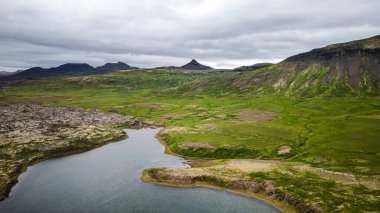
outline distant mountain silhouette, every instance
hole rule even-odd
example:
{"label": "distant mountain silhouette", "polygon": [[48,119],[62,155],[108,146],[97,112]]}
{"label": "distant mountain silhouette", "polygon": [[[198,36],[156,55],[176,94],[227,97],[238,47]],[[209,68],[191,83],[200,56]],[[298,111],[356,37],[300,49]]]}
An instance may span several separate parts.
{"label": "distant mountain silhouette", "polygon": [[87,64],[66,63],[68,64],[59,65],[61,66],[46,69],[39,67],[35,67],[16,73],[13,75],[8,76],[4,77],[5,79],[10,80],[31,79],[37,79],[45,77],[61,76],[70,75],[82,75],[94,70],[95,69],[91,66]]}
{"label": "distant mountain silhouette", "polygon": [[102,66],[97,67],[96,70],[99,71],[110,71],[123,70],[138,69],[138,67],[132,67],[129,65],[125,63],[121,62],[116,62],[118,63],[107,63]]}
{"label": "distant mountain silhouette", "polygon": [[29,69],[28,69],[7,77],[5,77],[13,80],[14,79],[19,79],[28,78],[26,79],[40,78],[42,76],[46,75],[46,69],[44,69],[40,67],[34,67]]}
{"label": "distant mountain silhouette", "polygon": [[136,67],[132,67],[127,64],[120,62],[116,63],[106,63],[105,65],[95,68],[85,63],[68,63],[55,67],[46,69],[39,67],[35,67],[25,70],[17,72],[11,75],[4,76],[0,76],[2,80],[12,80],[33,79],[38,79],[48,77],[65,76],[69,76],[74,75],[72,76],[85,75],[90,75],[109,72],[113,71],[118,70],[139,69]]}
{"label": "distant mountain silhouette", "polygon": [[187,64],[184,65],[178,68],[182,69],[197,70],[206,70],[213,69],[213,68],[201,64],[194,59],[193,59]]}
{"label": "distant mountain silhouette", "polygon": [[95,68],[85,63],[67,63],[54,68],[52,68],[48,69],[49,72],[53,74],[74,74],[78,73],[91,71]]}

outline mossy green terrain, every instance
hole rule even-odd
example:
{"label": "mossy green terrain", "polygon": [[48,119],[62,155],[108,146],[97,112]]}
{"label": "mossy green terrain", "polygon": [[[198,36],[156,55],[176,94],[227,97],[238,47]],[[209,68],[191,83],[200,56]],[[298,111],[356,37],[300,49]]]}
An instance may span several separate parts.
{"label": "mossy green terrain", "polygon": [[[253,84],[258,77],[268,74],[282,76],[277,67],[267,67],[260,70],[242,73],[222,72],[201,73],[159,69],[149,70],[123,71],[108,74],[78,77],[65,77],[26,81],[5,87],[1,93],[0,103],[40,103],[44,105],[88,108],[92,108],[134,116],[148,124],[165,126],[158,136],[172,152],[190,157],[201,158],[232,159],[276,159],[288,162],[301,162],[314,167],[354,175],[359,180],[365,180],[367,184],[357,184],[346,190],[351,190],[353,196],[358,198],[358,204],[351,204],[346,208],[338,207],[347,202],[332,198],[331,203],[326,203],[332,193],[338,195],[349,186],[306,173],[298,173],[303,182],[274,172],[261,174],[253,173],[250,177],[259,179],[263,178],[273,180],[276,186],[308,200],[312,196],[311,202],[317,203],[320,198],[328,211],[346,211],[355,212],[380,210],[379,203],[372,200],[379,198],[380,144],[380,99],[375,92],[364,95],[344,91],[347,87],[343,85],[342,94],[333,96],[332,84],[338,88],[340,83],[311,83],[311,87],[302,87],[307,83],[305,79],[318,79],[326,73],[326,69],[318,68],[315,72],[299,73],[293,77],[292,89],[284,90],[259,83]],[[313,191],[317,192],[306,196],[304,191]],[[363,194],[372,194],[371,199],[366,199]],[[333,187],[334,191],[324,193]],[[311,188],[311,184],[319,189]]]}

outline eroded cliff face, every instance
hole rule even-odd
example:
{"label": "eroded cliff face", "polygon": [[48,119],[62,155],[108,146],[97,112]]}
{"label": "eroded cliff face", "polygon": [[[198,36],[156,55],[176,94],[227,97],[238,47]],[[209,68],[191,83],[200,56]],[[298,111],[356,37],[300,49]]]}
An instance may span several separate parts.
{"label": "eroded cliff face", "polygon": [[367,84],[373,84],[369,86],[375,86],[379,87],[380,59],[380,35],[372,38],[339,44],[330,45],[323,48],[316,49],[290,57],[277,65],[279,69],[283,70],[285,73],[294,72],[301,72],[305,70],[310,70],[315,69],[318,67],[325,68],[325,74],[319,79],[323,82],[328,82],[335,81],[348,83],[351,87],[361,87]]}
{"label": "eroded cliff face", "polygon": [[0,200],[4,199],[9,192],[11,188],[16,182],[18,175],[29,165],[39,160],[48,158],[82,151],[99,146],[108,142],[125,137],[121,127],[133,123],[132,117],[110,113],[106,113],[95,110],[86,110],[73,108],[59,107],[45,107],[37,105],[0,105]]}

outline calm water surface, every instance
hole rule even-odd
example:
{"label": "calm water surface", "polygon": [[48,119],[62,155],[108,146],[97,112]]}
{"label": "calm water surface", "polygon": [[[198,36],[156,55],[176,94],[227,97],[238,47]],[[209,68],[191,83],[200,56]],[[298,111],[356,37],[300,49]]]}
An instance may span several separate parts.
{"label": "calm water surface", "polygon": [[141,182],[140,177],[144,169],[154,167],[176,167],[181,168],[188,167],[184,159],[164,153],[164,148],[154,137],[159,130],[147,128],[138,130],[126,130],[129,136],[127,140],[110,144],[84,153],[69,156],[45,161],[29,168],[20,177],[19,182],[13,189],[9,198],[0,203],[0,212],[89,212],[160,212],[164,213],[173,212],[261,212],[268,213],[279,212],[278,210],[260,201],[222,191],[204,188],[179,188],[162,186]]}

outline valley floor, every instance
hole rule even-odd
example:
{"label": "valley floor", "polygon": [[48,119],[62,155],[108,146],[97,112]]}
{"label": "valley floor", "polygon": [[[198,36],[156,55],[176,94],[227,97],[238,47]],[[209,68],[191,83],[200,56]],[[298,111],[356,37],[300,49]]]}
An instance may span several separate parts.
{"label": "valley floor", "polygon": [[[150,169],[145,172],[145,178],[155,182],[175,184],[205,184],[232,190],[247,191],[265,195],[300,212],[304,212],[308,210],[328,212],[375,212],[380,210],[380,148],[379,144],[380,132],[380,97],[317,97],[307,98],[270,95],[253,91],[238,92],[221,88],[214,88],[206,90],[200,84],[198,89],[188,90],[180,85],[184,83],[206,78],[211,75],[226,75],[222,73],[187,73],[161,70],[120,72],[95,76],[56,78],[29,81],[3,88],[0,104],[26,104],[35,103],[49,106],[78,107],[134,116],[137,120],[152,125],[165,126],[158,136],[163,144],[167,146],[167,152],[183,156],[193,161],[193,169]],[[7,156],[1,156],[3,161]]]}

